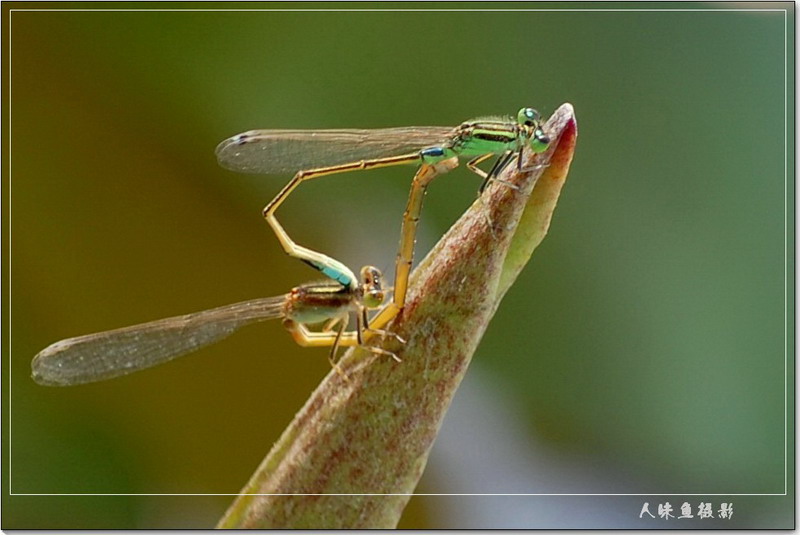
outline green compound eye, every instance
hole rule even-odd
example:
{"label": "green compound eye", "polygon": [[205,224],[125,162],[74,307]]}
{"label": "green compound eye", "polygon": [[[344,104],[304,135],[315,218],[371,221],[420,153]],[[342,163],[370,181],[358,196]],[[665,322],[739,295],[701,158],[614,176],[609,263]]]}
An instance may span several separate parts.
{"label": "green compound eye", "polygon": [[543,131],[541,128],[537,128],[534,133],[531,139],[530,145],[533,152],[538,153],[544,152],[549,146],[551,140]]}
{"label": "green compound eye", "polygon": [[519,111],[517,119],[518,124],[526,126],[537,126],[541,119],[541,117],[538,111],[532,108],[523,108]]}

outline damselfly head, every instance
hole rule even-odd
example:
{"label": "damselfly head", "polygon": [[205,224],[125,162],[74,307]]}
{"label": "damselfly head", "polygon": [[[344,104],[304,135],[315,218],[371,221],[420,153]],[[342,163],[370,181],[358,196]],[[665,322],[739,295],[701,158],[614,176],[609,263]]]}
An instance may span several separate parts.
{"label": "damselfly head", "polygon": [[362,304],[367,308],[378,308],[383,304],[385,297],[385,292],[382,285],[382,272],[377,268],[373,266],[365,266],[361,268],[362,296]]}
{"label": "damselfly head", "polygon": [[526,130],[530,139],[530,146],[533,151],[537,153],[544,152],[548,147],[551,139],[544,132],[541,127],[542,118],[539,112],[532,108],[523,108],[519,112],[517,118],[518,124]]}

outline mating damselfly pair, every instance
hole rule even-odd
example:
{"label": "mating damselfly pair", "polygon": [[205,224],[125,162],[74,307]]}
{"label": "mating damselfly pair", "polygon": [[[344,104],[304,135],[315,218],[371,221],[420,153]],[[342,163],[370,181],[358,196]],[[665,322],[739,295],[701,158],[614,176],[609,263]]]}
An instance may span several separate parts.
{"label": "mating damselfly pair", "polygon": [[[373,334],[397,336],[383,329],[404,307],[418,220],[425,191],[432,179],[458,166],[458,158],[468,158],[467,167],[488,182],[513,161],[521,169],[525,148],[539,153],[547,149],[551,141],[543,129],[538,111],[525,107],[513,118],[490,118],[470,120],[456,127],[412,127],[379,129],[295,130],[255,130],[236,135],[222,142],[216,150],[220,165],[234,171],[264,174],[297,173],[262,212],[286,252],[323,273],[330,281],[297,286],[284,296],[256,299],[204,311],[59,341],[42,350],[32,361],[32,376],[39,384],[64,386],[93,382],[131,373],[173,359],[217,341],[250,324],[280,317],[297,343],[303,346],[331,346],[330,358],[334,367],[337,349],[342,346],[362,346],[371,351],[397,358],[392,352],[365,344]],[[359,278],[341,262],[295,243],[276,218],[276,211],[301,182],[338,173],[409,164],[418,165],[403,218],[391,303],[384,304],[387,289],[383,287],[381,271],[371,266],[362,267]],[[488,173],[477,166],[494,156],[498,157]],[[347,332],[350,314],[355,312],[356,330]],[[371,320],[367,310],[381,309]],[[308,325],[322,324],[319,330],[308,329]]]}

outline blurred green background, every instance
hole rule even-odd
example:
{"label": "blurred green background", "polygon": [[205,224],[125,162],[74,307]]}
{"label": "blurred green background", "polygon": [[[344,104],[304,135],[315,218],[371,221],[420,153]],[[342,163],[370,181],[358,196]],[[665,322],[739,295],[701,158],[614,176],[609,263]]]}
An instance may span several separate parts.
{"label": "blurred green background", "polygon": [[[491,498],[413,498],[400,527],[576,527],[575,514],[594,527],[791,527],[793,478],[793,404],[786,405],[786,377],[793,377],[793,315],[785,297],[793,295],[793,166],[784,159],[793,146],[793,5],[785,2],[777,12],[690,11],[208,12],[12,12],[10,28],[11,153],[10,199],[11,339],[7,473],[13,493],[91,493],[123,496],[5,496],[4,528],[212,527],[233,497],[129,495],[157,493],[194,494],[237,493],[329,367],[324,349],[300,349],[275,321],[252,328],[188,358],[109,382],[64,389],[39,387],[29,379],[31,357],[59,339],[281,293],[317,274],[282,252],[259,212],[289,178],[237,175],[217,167],[213,149],[220,140],[250,128],[314,128],[455,125],[475,115],[514,114],[522,106],[535,106],[547,115],[564,101],[574,104],[580,128],[576,156],[548,237],[506,297],[474,360],[465,389],[451,412],[485,398],[498,403],[491,411],[473,411],[461,431],[449,420],[419,488],[422,493],[484,492],[674,494],[679,496],[492,498],[505,514],[497,521],[473,514]],[[331,254],[353,268],[372,262],[390,273],[412,169],[404,168],[320,180],[299,189],[279,215],[298,242]],[[475,197],[480,181],[463,167],[432,184],[424,211],[417,258],[421,257]],[[641,503],[733,502],[736,513],[731,521],[638,521]],[[532,477],[510,487],[493,464],[510,443],[520,445],[503,462],[531,467]],[[736,4],[646,5],[645,9],[743,7]],[[465,455],[472,435],[486,437],[490,447]],[[477,480],[446,466],[487,467]],[[779,494],[771,497],[691,496],[704,493]],[[545,510],[555,515],[518,520],[520,512]],[[510,9],[582,6],[511,4]],[[360,9],[421,6],[357,4]],[[546,483],[537,475],[560,462]],[[246,5],[250,7],[306,8],[310,5]],[[485,427],[498,417],[508,425]]]}

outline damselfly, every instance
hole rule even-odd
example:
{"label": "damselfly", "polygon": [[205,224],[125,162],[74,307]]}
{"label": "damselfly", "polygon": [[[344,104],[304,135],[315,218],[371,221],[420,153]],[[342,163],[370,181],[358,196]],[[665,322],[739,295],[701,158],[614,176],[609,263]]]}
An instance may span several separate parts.
{"label": "damselfly", "polygon": [[[346,286],[334,281],[301,285],[282,296],[250,300],[204,311],[59,341],[49,346],[36,355],[31,363],[33,379],[38,383],[51,386],[67,386],[99,381],[127,374],[171,360],[216,342],[251,324],[282,317],[284,326],[300,346],[331,346],[330,361],[339,372],[335,359],[339,346],[363,346],[365,333],[372,332],[367,322],[367,310],[381,307],[385,297],[381,273],[377,268],[367,266],[361,269],[361,283]],[[346,331],[351,311],[355,313],[358,328],[354,331]],[[377,347],[364,346],[372,352],[397,358],[393,353]],[[309,330],[308,324],[324,324],[319,331]]]}
{"label": "damselfly", "polygon": [[[467,121],[456,127],[406,127],[368,130],[360,129],[316,130],[255,130],[236,135],[219,144],[216,151],[219,163],[227,169],[249,173],[270,174],[296,172],[294,177],[263,210],[263,215],[272,228],[285,251],[345,285],[352,274],[348,272],[335,272],[330,270],[331,265],[319,265],[315,258],[316,252],[296,244],[289,236],[275,217],[275,212],[301,182],[332,174],[407,164],[422,165],[413,182],[401,235],[392,305],[395,314],[381,314],[381,325],[386,323],[403,307],[418,221],[425,189],[433,178],[457,166],[457,157],[471,158],[466,166],[485,180],[491,179],[516,158],[520,170],[522,165],[521,152],[527,147],[539,154],[548,148],[550,140],[542,128],[540,113],[531,108],[522,108],[515,118],[481,118]],[[499,156],[488,173],[477,166],[495,155]]]}

